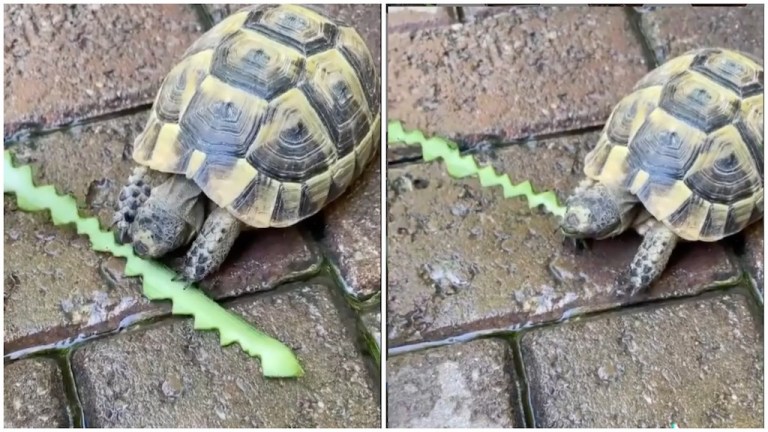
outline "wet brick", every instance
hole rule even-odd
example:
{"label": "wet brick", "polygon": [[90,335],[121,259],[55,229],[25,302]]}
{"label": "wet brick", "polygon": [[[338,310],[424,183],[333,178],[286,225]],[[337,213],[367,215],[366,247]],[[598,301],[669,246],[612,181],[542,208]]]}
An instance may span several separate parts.
{"label": "wet brick", "polygon": [[476,23],[424,30],[409,34],[388,34],[388,67],[387,95],[389,120],[402,120],[408,128],[417,128],[431,135],[436,134],[473,143],[486,140],[499,141],[603,124],[613,107],[647,71],[639,42],[632,34],[626,15],[620,7],[515,7]]}
{"label": "wet brick", "polygon": [[501,428],[522,427],[522,411],[516,389],[511,350],[503,340],[485,339],[389,357],[387,365],[388,381],[388,428]]}
{"label": "wet brick", "polygon": [[364,300],[381,291],[381,171],[380,156],[378,153],[361,178],[350,186],[350,190],[326,208],[323,213],[325,227],[322,243],[328,252],[332,263],[343,279],[345,290],[358,300]]}
{"label": "wet brick", "polygon": [[399,33],[407,33],[428,28],[446,26],[458,22],[455,9],[454,7],[416,6],[387,6],[387,28],[388,34]]}
{"label": "wet brick", "polygon": [[60,370],[55,360],[44,358],[32,358],[4,365],[4,428],[66,428],[70,426],[66,395]]}
{"label": "wet brick", "polygon": [[229,427],[376,428],[381,424],[380,404],[374,390],[378,385],[369,377],[363,358],[356,348],[354,330],[344,325],[328,288],[318,285],[306,285],[277,294],[239,300],[230,305],[232,310],[262,331],[292,348],[302,364],[306,375],[298,379],[263,379],[257,359],[249,357],[236,344],[223,348],[219,347],[217,333],[193,331],[191,320],[170,320],[154,326],[89,343],[73,353],[73,368],[86,418],[92,427]]}
{"label": "wet brick", "polygon": [[[10,194],[5,202],[5,280],[7,288],[5,295],[6,352],[32,344],[38,345],[64,339],[87,329],[89,333],[114,328],[126,317],[141,312],[160,313],[169,310],[163,302],[150,304],[140,295],[141,287],[136,278],[123,278],[124,260],[91,251],[85,238],[77,235],[73,227],[55,227],[46,213],[26,213],[17,209],[15,199]],[[129,156],[131,143],[143,127],[148,114],[143,113],[84,126],[76,127],[11,147],[19,162],[32,165],[36,184],[54,184],[59,192],[73,194],[80,206],[82,215],[97,215],[103,228],[110,226],[115,202],[134,165]],[[201,285],[217,298],[270,289],[284,282],[306,276],[318,270],[321,259],[314,246],[303,237],[295,227],[281,230],[273,229],[243,233],[222,268]]]}
{"label": "wet brick", "polygon": [[[590,311],[611,308],[619,304],[695,293],[714,286],[736,283],[740,275],[720,243],[685,243],[678,246],[664,275],[649,291],[631,299],[619,299],[615,294],[616,280],[631,260],[641,240],[633,231],[611,240],[588,242],[588,249],[581,250],[558,233],[556,218],[540,210],[530,210],[524,198],[504,199],[500,188],[483,189],[474,178],[460,180],[449,177],[441,162],[390,168],[387,175],[388,225],[388,339],[390,347],[425,340],[438,340],[470,332],[492,329],[514,329]],[[598,135],[593,133],[546,141],[535,145],[515,145],[496,150],[490,149],[477,155],[482,164],[491,163],[498,172],[508,173],[514,183],[530,180],[536,191],[556,190],[562,203],[580,180],[584,154],[597,140]]]}
{"label": "wet brick", "polygon": [[681,303],[668,303],[661,307],[566,324],[531,332],[522,338],[521,345],[536,426],[548,428],[667,428],[674,422],[684,428],[763,428],[764,408],[763,391],[764,369],[762,321],[754,317],[756,307],[745,296],[732,292],[728,294]]}
{"label": "wet brick", "polygon": [[21,129],[48,128],[91,117],[152,102],[163,78],[180,57],[183,51],[203,32],[193,7],[181,5],[33,5],[4,5],[5,77],[5,137]]}
{"label": "wet brick", "polygon": [[763,59],[764,5],[755,4],[744,7],[720,6],[693,7],[688,5],[659,6],[652,11],[640,15],[641,28],[651,47],[659,63],[692,49],[706,47],[720,47],[741,50]]}

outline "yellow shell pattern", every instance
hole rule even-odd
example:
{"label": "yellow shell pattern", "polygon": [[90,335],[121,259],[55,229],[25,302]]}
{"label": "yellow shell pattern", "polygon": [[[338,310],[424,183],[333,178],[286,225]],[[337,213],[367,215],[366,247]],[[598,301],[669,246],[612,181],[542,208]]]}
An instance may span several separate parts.
{"label": "yellow shell pattern", "polygon": [[166,77],[157,96],[147,125],[135,142],[133,156],[136,161],[158,171],[185,175],[195,181],[209,198],[247,224],[255,227],[288,226],[314,214],[345,191],[375,155],[380,142],[380,86],[373,59],[362,38],[353,28],[335,22],[314,9],[290,5],[249,6],[226,18],[198,39]]}
{"label": "yellow shell pattern", "polygon": [[633,92],[621,100],[614,109],[595,148],[586,156],[584,173],[589,177],[614,187],[629,189],[655,218],[661,221],[685,240],[715,241],[735,233],[763,216],[763,67],[758,61],[743,53],[721,49],[699,49],[684,54],[667,62],[651,72],[638,82]]}

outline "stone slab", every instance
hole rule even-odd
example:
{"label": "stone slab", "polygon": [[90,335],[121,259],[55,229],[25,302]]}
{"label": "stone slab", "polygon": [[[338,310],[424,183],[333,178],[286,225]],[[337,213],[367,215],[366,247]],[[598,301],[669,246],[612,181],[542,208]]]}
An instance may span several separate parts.
{"label": "stone slab", "polygon": [[[69,337],[80,332],[93,333],[116,328],[124,318],[140,313],[156,314],[168,311],[163,303],[148,304],[140,293],[141,288],[136,278],[123,278],[124,260],[90,250],[86,238],[77,235],[73,226],[55,227],[47,213],[26,213],[19,210],[13,195],[7,195],[4,201],[5,229],[4,235],[6,280],[5,305],[5,334],[6,352],[29,346],[49,343]],[[129,156],[131,143],[143,128],[147,112],[57,132],[11,147],[18,163],[31,164],[36,184],[54,184],[59,192],[73,194],[80,206],[82,215],[96,215],[104,228],[110,226],[115,200],[134,165]],[[285,282],[310,275],[319,269],[321,258],[312,240],[304,237],[296,227],[279,230],[271,229],[242,234],[221,269],[201,284],[215,298],[230,297],[244,293],[267,290]],[[168,259],[171,264],[180,262]]]}
{"label": "stone slab", "polygon": [[430,135],[439,135],[472,143],[489,139],[500,141],[604,124],[613,107],[649,69],[643,58],[640,42],[631,32],[627,16],[620,7],[562,7],[537,6],[514,8],[478,22],[424,30],[409,34],[388,34],[387,85],[388,119],[403,121],[408,129],[417,128]]}
{"label": "stone slab", "polygon": [[[631,260],[640,242],[640,237],[633,232],[608,240],[588,242],[584,250],[565,240],[559,232],[556,218],[540,210],[530,210],[524,198],[504,199],[500,188],[483,189],[475,178],[458,179],[450,178],[441,162],[394,166],[388,170],[387,183],[388,258],[387,327],[389,347],[426,340],[430,341],[490,329],[515,329],[590,311],[612,308],[620,304],[691,294],[716,286],[736,283],[739,271],[720,243],[686,243],[679,246],[661,279],[648,291],[630,299],[619,299],[615,293],[615,281]],[[490,164],[499,172],[508,174],[514,183],[530,180],[535,191],[555,190],[561,203],[581,179],[584,154],[597,140],[598,134],[592,133],[544,141],[537,144],[511,146],[477,154],[481,164]]]}
{"label": "stone slab", "polygon": [[48,358],[31,358],[4,365],[4,428],[66,428],[71,426],[68,405],[61,373],[56,361]]}
{"label": "stone slab", "polygon": [[764,408],[763,392],[764,368],[762,322],[753,315],[755,308],[744,295],[730,293],[689,302],[666,305],[622,315],[614,315],[534,331],[522,337],[521,345],[536,427],[555,428],[668,428],[672,422],[683,428],[763,428]]}
{"label": "stone slab", "polygon": [[5,82],[4,122],[6,138],[22,129],[50,128],[83,119],[152,102],[163,78],[184,51],[202,32],[195,9],[186,5],[63,5],[26,4],[4,6]]}
{"label": "stone slab", "polygon": [[87,344],[73,353],[73,369],[88,424],[93,427],[229,428],[233,427],[302,428],[378,428],[381,423],[380,404],[374,393],[378,385],[368,374],[362,355],[356,348],[354,329],[345,325],[329,289],[320,285],[303,285],[284,292],[237,300],[227,306],[257,328],[292,348],[302,364],[306,375],[298,379],[263,379],[258,359],[250,358],[236,345],[220,348],[215,333],[193,331],[190,320],[172,320],[141,330],[129,332]]}
{"label": "stone slab", "polygon": [[332,264],[339,273],[344,282],[345,291],[360,302],[372,297],[381,291],[381,250],[381,171],[380,154],[377,154],[363,175],[350,188],[344,195],[323,210],[324,226],[322,244],[327,252]]}
{"label": "stone slab", "polygon": [[522,412],[518,397],[511,350],[505,341],[493,339],[486,339],[466,343],[436,348],[390,357],[387,364],[388,408],[387,428],[502,428],[523,427]]}
{"label": "stone slab", "polygon": [[763,59],[764,21],[764,5],[755,4],[745,6],[708,6],[672,5],[655,7],[652,11],[640,14],[641,28],[651,47],[659,63],[692,49],[710,46],[741,50]]}

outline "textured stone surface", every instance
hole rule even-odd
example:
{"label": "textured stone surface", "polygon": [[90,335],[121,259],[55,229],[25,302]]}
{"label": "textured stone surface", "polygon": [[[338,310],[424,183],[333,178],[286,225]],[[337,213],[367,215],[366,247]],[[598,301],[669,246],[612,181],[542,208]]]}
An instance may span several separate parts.
{"label": "textured stone surface", "polygon": [[387,6],[386,21],[388,34],[399,32],[403,33],[410,32],[427,28],[445,26],[457,22],[455,7],[420,6]]}
{"label": "textured stone surface", "polygon": [[[47,343],[74,335],[78,331],[94,332],[116,327],[124,317],[143,311],[167,311],[163,303],[148,304],[142,297],[137,279],[123,277],[124,261],[91,251],[87,239],[77,235],[73,227],[55,227],[46,213],[26,213],[17,209],[15,198],[9,194],[4,204],[5,224],[5,334],[6,350]],[[143,127],[147,114],[144,113],[70,129],[12,147],[19,163],[32,164],[36,184],[54,184],[59,192],[73,194],[80,205],[82,215],[97,215],[103,227],[110,226],[115,201],[133,166],[128,148]],[[281,230],[271,229],[242,234],[221,270],[202,284],[215,297],[225,297],[272,288],[285,281],[309,275],[319,268],[321,258],[314,247],[294,227]]]}
{"label": "textured stone surface", "polygon": [[613,106],[648,70],[643,59],[640,44],[630,32],[626,15],[621,8],[537,7],[514,8],[476,23],[420,31],[413,34],[388,34],[387,85],[388,116],[390,120],[402,120],[408,128],[417,128],[429,133],[474,141],[491,136],[501,140],[602,124],[606,120]]}
{"label": "textured stone surface", "polygon": [[693,7],[689,5],[658,6],[652,11],[640,15],[642,31],[649,41],[657,60],[661,63],[670,58],[683,53],[691,49],[711,46],[742,50],[763,59],[764,21],[764,5],[756,4],[743,7],[722,6],[718,7]]}
{"label": "textured stone surface", "polygon": [[[530,210],[524,198],[503,199],[500,188],[482,189],[476,179],[452,179],[440,162],[390,168],[387,175],[388,203],[388,311],[387,318],[389,347],[421,340],[435,340],[471,331],[519,327],[569,316],[573,314],[613,307],[620,301],[631,302],[694,293],[715,285],[734,282],[739,273],[719,243],[688,243],[679,246],[663,276],[650,290],[632,299],[620,299],[615,296],[615,281],[631,260],[640,242],[639,236],[632,232],[611,240],[590,242],[587,250],[579,249],[559,235],[556,218],[538,210]],[[537,191],[556,190],[562,203],[580,179],[584,152],[596,142],[596,133],[542,142],[537,145],[515,145],[477,156],[482,161],[490,162],[499,172],[508,173],[514,182],[530,180]]]}
{"label": "textured stone surface", "polygon": [[388,408],[387,428],[501,428],[522,427],[522,411],[519,403],[513,371],[511,350],[503,340],[486,339],[390,357],[387,364]]}
{"label": "textured stone surface", "polygon": [[69,415],[64,387],[60,370],[54,360],[41,358],[18,361],[4,366],[4,428],[65,428],[70,427]]}
{"label": "textured stone surface", "polygon": [[684,428],[764,428],[763,390],[764,368],[762,322],[752,316],[755,306],[743,295],[728,294],[621,315],[615,315],[531,332],[521,339],[523,358],[537,427],[603,428],[668,427],[673,422]]}
{"label": "textured stone surface", "polygon": [[381,291],[381,170],[380,156],[378,153],[362,177],[350,186],[350,190],[336,201],[330,204],[324,211],[325,228],[322,242],[325,247],[332,262],[339,272],[344,281],[346,291],[360,301]]}
{"label": "textured stone surface", "polygon": [[764,227],[762,221],[759,221],[745,231],[745,261],[751,281],[764,297],[764,286],[765,282],[764,275]]}
{"label": "textured stone surface", "polygon": [[[306,375],[299,379],[263,379],[257,359],[248,357],[237,345],[220,348],[215,333],[194,331],[189,320],[175,320],[91,343],[76,351],[73,356],[73,367],[87,421],[93,427],[190,427],[217,428],[236,427],[303,428],[332,427],[376,428],[380,425],[380,408],[373,389],[378,385],[368,376],[364,362],[354,343],[355,334],[343,324],[328,288],[318,285],[307,285],[283,293],[235,301],[231,309],[261,330],[291,347],[299,358]],[[151,347],[153,354],[150,362],[146,356],[147,347]]]}
{"label": "textured stone surface", "polygon": [[50,127],[109,112],[151,102],[163,78],[184,51],[203,31],[193,7],[182,5],[4,5],[5,81],[4,124],[6,137],[22,128]]}

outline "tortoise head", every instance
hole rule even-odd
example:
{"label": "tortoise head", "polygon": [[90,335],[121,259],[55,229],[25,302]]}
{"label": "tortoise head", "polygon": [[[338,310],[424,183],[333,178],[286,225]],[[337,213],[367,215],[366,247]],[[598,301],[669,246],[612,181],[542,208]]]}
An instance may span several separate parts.
{"label": "tortoise head", "polygon": [[153,202],[148,202],[138,209],[135,219],[130,228],[133,249],[138,256],[149,258],[158,258],[184,245],[190,234],[190,227],[181,216]]}
{"label": "tortoise head", "polygon": [[587,182],[576,189],[566,202],[566,212],[560,223],[560,230],[564,235],[574,238],[589,238],[600,239],[617,235],[626,230],[633,218],[632,216],[636,201],[626,193],[617,193],[599,182]]}
{"label": "tortoise head", "polygon": [[177,175],[153,190],[149,199],[138,209],[134,220],[130,227],[130,234],[133,248],[137,255],[150,258],[158,258],[190,242],[200,230],[204,221],[204,201],[201,196],[201,191],[193,182],[180,175]]}

